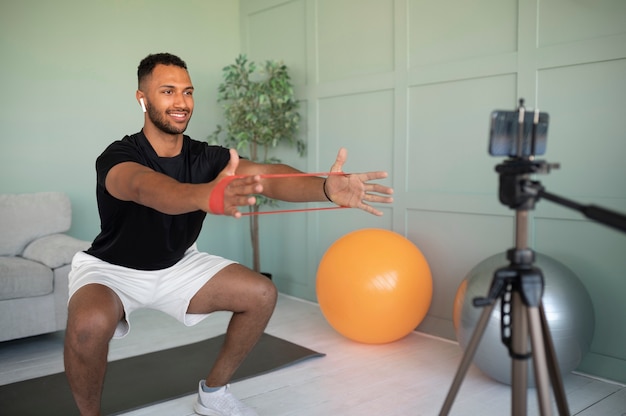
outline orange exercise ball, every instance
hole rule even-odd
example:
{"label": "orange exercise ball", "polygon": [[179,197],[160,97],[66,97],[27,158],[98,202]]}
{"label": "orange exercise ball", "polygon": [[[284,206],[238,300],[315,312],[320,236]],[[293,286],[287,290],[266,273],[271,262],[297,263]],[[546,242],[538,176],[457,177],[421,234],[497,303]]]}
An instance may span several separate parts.
{"label": "orange exercise ball", "polygon": [[322,258],[317,271],[316,290],[318,301],[323,315],[333,328],[346,337],[355,341],[371,344],[379,344],[391,342],[402,338],[415,329],[426,315],[432,299],[432,279],[430,269],[426,260],[420,250],[406,238],[394,232],[381,229],[362,229],[350,233],[342,237],[330,246]]}

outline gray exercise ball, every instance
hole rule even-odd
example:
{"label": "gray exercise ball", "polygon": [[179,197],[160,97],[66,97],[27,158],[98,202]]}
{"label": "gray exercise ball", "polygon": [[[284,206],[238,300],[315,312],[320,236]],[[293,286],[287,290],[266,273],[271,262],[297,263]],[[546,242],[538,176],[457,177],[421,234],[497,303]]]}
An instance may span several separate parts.
{"label": "gray exercise ball", "polygon": [[[595,321],[593,306],[589,294],[577,276],[568,267],[548,256],[536,253],[534,265],[542,270],[544,278],[544,292],[542,300],[557,357],[558,364],[562,374],[568,373],[576,368],[589,349],[593,336]],[[470,271],[458,288],[455,299],[453,319],[457,340],[464,350],[469,342],[483,309],[474,307],[472,302],[474,298],[487,296],[496,269],[508,265],[505,252],[490,257],[480,263]],[[501,317],[500,300],[498,300],[477,349],[473,362],[483,373],[504,384],[511,384],[511,359],[508,354],[508,350],[501,340]],[[535,383],[531,360],[529,360],[528,385],[534,387]]]}

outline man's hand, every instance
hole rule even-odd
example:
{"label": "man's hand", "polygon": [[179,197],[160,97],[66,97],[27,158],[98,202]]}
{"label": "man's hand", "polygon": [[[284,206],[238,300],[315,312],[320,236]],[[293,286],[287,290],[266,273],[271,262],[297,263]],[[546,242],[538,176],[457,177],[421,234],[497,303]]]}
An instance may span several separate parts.
{"label": "man's hand", "polygon": [[[230,160],[228,164],[213,182],[214,186],[209,197],[208,210],[209,213],[232,216],[239,219],[242,215],[237,206],[250,206],[256,204],[256,199],[252,194],[260,194],[263,190],[259,175],[246,176],[230,179],[235,173],[239,164],[239,157],[236,149],[230,149]],[[215,212],[212,212],[211,206],[215,204],[219,205]]]}
{"label": "man's hand", "polygon": [[[342,175],[329,175],[324,185],[326,193],[332,202],[338,205],[354,208],[358,208],[374,215],[380,216],[384,214],[367,203],[391,203],[394,199],[389,195],[393,195],[393,189],[389,187],[374,183],[369,182],[373,180],[382,179],[388,177],[387,172],[381,171],[374,171],[365,173]],[[331,172],[343,172],[343,166],[347,158],[347,149],[341,148],[334,163],[331,168]]]}

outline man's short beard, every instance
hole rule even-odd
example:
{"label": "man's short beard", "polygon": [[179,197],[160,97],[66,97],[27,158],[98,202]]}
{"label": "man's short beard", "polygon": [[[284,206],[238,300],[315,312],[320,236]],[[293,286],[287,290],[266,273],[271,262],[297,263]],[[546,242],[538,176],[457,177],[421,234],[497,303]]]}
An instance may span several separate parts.
{"label": "man's short beard", "polygon": [[186,130],[188,123],[181,127],[174,126],[166,121],[164,116],[160,113],[155,110],[151,105],[147,105],[147,112],[149,117],[152,122],[157,128],[165,133],[170,134],[182,134]]}

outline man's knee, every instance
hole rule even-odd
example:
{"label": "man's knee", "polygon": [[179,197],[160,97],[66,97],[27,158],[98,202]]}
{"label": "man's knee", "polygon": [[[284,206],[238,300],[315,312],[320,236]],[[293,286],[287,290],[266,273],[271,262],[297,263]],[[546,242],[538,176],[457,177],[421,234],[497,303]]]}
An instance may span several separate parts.
{"label": "man's knee", "polygon": [[82,347],[93,348],[109,342],[113,335],[118,322],[111,313],[95,309],[97,310],[87,310],[75,312],[69,315],[66,333],[66,343],[78,348]]}
{"label": "man's knee", "polygon": [[278,292],[275,285],[272,282],[272,281],[264,277],[263,279],[259,279],[259,281],[256,287],[256,297],[262,306],[271,308],[273,310],[277,300]]}
{"label": "man's knee", "polygon": [[66,333],[66,342],[76,346],[96,346],[103,343],[108,343],[112,337],[119,322],[123,315],[123,309],[117,297],[108,289],[104,290],[94,286],[95,287],[81,289],[73,296],[69,303],[68,310],[68,317]]}

